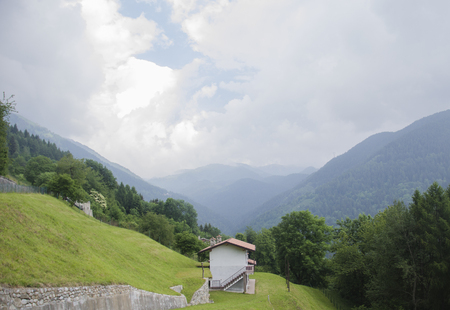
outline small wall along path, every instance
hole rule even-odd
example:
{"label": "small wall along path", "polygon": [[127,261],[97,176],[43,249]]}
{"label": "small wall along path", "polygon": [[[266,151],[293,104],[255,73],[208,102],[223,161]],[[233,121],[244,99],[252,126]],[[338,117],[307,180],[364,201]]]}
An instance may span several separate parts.
{"label": "small wall along path", "polygon": [[[0,288],[0,310],[34,309],[45,310],[152,310],[161,310],[183,308],[189,305],[193,305],[210,302],[207,282],[198,290],[194,294],[190,304],[188,304],[184,295],[178,296],[164,295],[141,290],[128,285],[91,286],[73,287],[31,288]],[[173,290],[181,292],[182,286],[176,286]]]}

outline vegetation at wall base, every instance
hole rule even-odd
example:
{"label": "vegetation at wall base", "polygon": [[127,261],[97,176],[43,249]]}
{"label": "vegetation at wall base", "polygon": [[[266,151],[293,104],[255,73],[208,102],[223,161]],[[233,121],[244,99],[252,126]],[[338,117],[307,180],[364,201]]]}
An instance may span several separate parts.
{"label": "vegetation at wall base", "polygon": [[185,287],[183,291],[189,301],[192,295],[204,282],[201,277],[201,268],[197,267],[198,263],[163,246],[144,235],[137,232],[104,224],[62,201],[47,195],[10,193],[0,195],[0,255],[0,284],[15,287],[69,286],[101,284],[128,284],[141,289],[164,294],[177,295],[168,287],[181,284]]}

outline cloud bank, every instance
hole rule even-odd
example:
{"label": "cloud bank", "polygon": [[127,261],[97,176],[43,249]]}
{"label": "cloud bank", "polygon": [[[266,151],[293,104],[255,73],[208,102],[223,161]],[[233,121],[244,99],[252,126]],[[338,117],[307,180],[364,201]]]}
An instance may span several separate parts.
{"label": "cloud bank", "polygon": [[[447,15],[450,4],[443,0],[430,3],[344,0],[339,2],[325,1],[196,0],[136,1],[146,9],[136,16],[126,16],[121,13],[129,3],[112,0],[48,1],[23,0],[0,4],[0,8],[5,14],[0,32],[5,47],[0,53],[0,83],[5,91],[16,94],[19,112],[26,117],[56,132],[86,144],[104,156],[127,167],[143,177],[167,175],[177,170],[210,164],[240,162],[254,165],[279,164],[319,167],[334,156],[344,152],[370,135],[382,131],[397,130],[422,117],[447,109],[449,96],[450,48],[446,30],[450,27]],[[174,26],[182,31],[195,56],[180,69],[159,65],[144,53],[151,51],[162,53],[181,44],[180,37],[170,34]],[[176,54],[167,53],[175,62]]]}

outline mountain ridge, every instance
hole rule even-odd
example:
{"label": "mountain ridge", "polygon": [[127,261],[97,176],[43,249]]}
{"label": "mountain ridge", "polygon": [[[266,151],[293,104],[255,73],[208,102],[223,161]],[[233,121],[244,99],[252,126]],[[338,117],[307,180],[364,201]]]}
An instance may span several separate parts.
{"label": "mountain ridge", "polygon": [[[444,186],[450,182],[450,148],[448,142],[450,138],[450,109],[420,119],[396,132],[384,132],[373,135],[364,140],[345,153],[331,160],[320,169],[308,177],[295,187],[267,201],[254,211],[259,214],[245,224],[256,229],[263,227],[270,227],[277,224],[281,216],[292,211],[308,209],[319,216],[326,216],[329,224],[334,224],[336,220],[347,216],[356,217],[359,213],[374,214],[381,209],[396,200],[403,200],[407,203],[415,189],[424,190],[434,181],[438,181]],[[333,205],[344,206],[342,210],[333,209]],[[415,169],[420,169],[420,175],[414,174]]]}

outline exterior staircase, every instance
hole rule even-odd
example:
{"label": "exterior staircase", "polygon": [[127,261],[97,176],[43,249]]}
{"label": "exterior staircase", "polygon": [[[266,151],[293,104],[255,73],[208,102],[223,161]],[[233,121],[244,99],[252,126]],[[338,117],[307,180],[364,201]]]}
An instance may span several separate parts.
{"label": "exterior staircase", "polygon": [[254,273],[254,266],[250,265],[243,267],[236,272],[231,276],[228,278],[224,280],[211,280],[210,283],[210,289],[217,290],[225,290],[237,283],[238,281],[242,279],[245,275]]}

